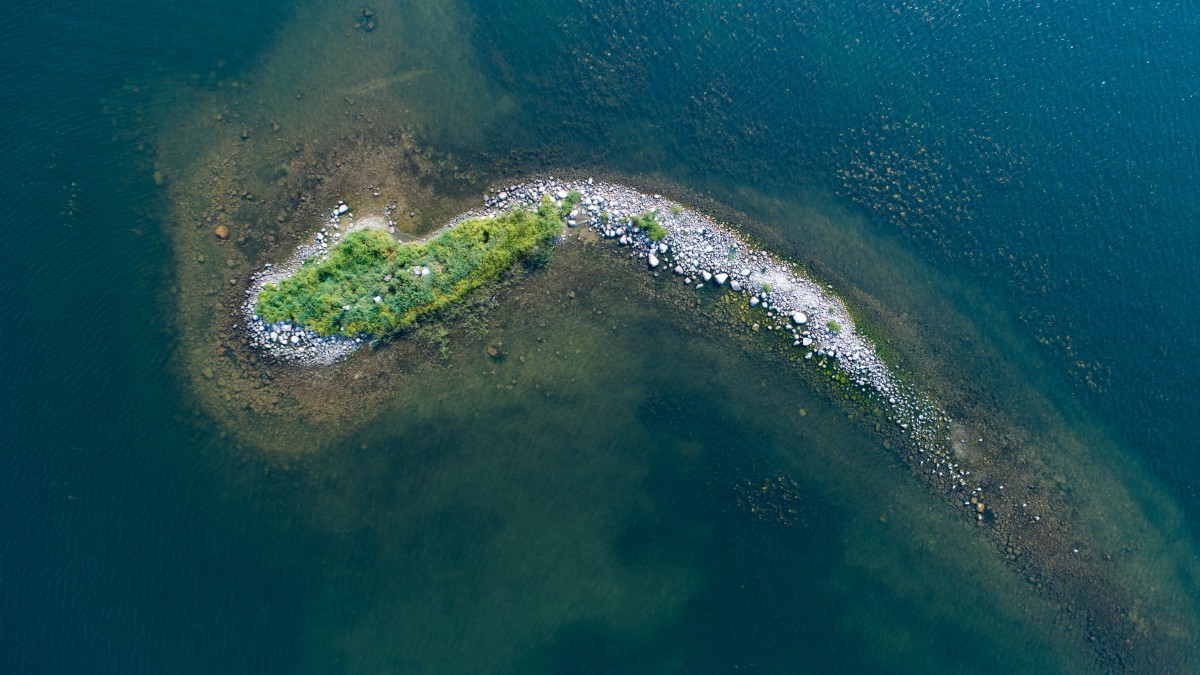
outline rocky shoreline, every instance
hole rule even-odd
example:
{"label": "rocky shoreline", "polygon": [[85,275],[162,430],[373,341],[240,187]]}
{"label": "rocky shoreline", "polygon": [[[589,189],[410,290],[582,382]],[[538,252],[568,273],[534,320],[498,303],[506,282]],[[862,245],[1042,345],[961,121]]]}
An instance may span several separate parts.
{"label": "rocky shoreline", "polygon": [[[628,249],[653,275],[670,274],[699,293],[733,293],[742,296],[749,307],[761,313],[752,330],[784,336],[805,360],[839,370],[860,392],[877,394],[887,407],[886,418],[912,441],[914,467],[951,491],[962,491],[965,505],[982,521],[986,512],[981,487],[969,485],[970,472],[959,467],[944,431],[950,419],[935,403],[899,383],[867,338],[859,333],[841,298],[795,270],[794,266],[775,255],[749,246],[735,230],[659,195],[644,194],[630,187],[591,180],[561,181],[549,178],[500,188],[486,193],[484,208],[460,214],[428,238],[471,218],[492,217],[516,207],[534,207],[547,197],[562,204],[574,191],[582,196],[566,217],[566,228],[586,228],[604,240]],[[302,367],[329,366],[374,340],[371,335],[322,337],[307,328],[282,322],[268,325],[253,310],[261,288],[295,273],[306,260],[326,256],[330,247],[351,231],[372,227],[396,230],[391,207],[381,216],[355,218],[350,206],[341,200],[330,209],[326,225],[282,263],[268,265],[254,276],[241,308],[250,348]],[[655,242],[634,220],[644,213],[653,213],[666,234]]]}

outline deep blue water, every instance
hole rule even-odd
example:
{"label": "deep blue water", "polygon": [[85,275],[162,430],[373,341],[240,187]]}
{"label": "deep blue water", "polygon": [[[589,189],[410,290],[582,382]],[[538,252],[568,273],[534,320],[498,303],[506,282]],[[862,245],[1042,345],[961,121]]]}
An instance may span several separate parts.
{"label": "deep blue water", "polygon": [[[474,0],[463,5],[477,18],[465,38],[488,78],[521,103],[520,123],[498,133],[497,148],[601,147],[597,161],[631,173],[656,172],[733,201],[739,184],[784,198],[811,190],[862,216],[867,228],[982,293],[1024,328],[1047,368],[1031,375],[1051,399],[1065,401],[1119,440],[1130,464],[1145,466],[1182,505],[1192,538],[1200,537],[1200,465],[1191,424],[1200,411],[1191,376],[1200,369],[1197,326],[1200,201],[1200,13],[1185,4],[931,3],[695,3],[545,2],[521,5]],[[0,513],[6,532],[0,551],[0,660],[6,672],[287,672],[333,668],[306,645],[311,617],[333,593],[365,598],[381,583],[344,541],[294,522],[295,488],[240,457],[195,406],[172,365],[170,228],[152,174],[154,126],[169,125],[170,88],[215,68],[248,74],[270,49],[294,7],[264,2],[204,3],[202,7],[130,1],[116,3],[66,2],[10,7],[0,25],[0,108],[3,112],[5,235],[0,248],[1,380]],[[666,548],[711,559],[721,584],[671,636],[720,669],[759,653],[772,671],[791,653],[777,646],[800,636],[828,641],[817,668],[854,664],[858,648],[805,613],[772,605],[772,582],[807,589],[799,572],[782,571],[791,549],[704,504],[671,517],[743,538],[759,555],[746,560],[677,536]],[[534,661],[572,671],[592,645],[604,645],[586,665],[599,672],[660,664],[655,646],[624,642],[582,623]],[[795,630],[725,627],[739,573],[762,584],[738,612],[777,611]],[[954,651],[955,627],[931,624],[943,667],[971,659]],[[834,575],[837,558],[815,559],[809,573]],[[694,478],[660,466],[685,491]],[[687,632],[729,640],[691,644]],[[642,534],[660,542],[672,528]]]}

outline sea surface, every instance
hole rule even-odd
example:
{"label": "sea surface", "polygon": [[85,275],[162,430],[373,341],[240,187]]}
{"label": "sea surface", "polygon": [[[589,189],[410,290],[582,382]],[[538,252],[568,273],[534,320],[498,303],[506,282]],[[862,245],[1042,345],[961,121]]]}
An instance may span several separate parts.
{"label": "sea surface", "polygon": [[[1081,638],[1063,632],[1059,614],[864,428],[789,373],[626,296],[613,264],[566,253],[545,277],[494,311],[489,337],[510,355],[498,364],[467,344],[364,424],[301,456],[262,452],[207,415],[182,364],[171,184],[214,149],[209,131],[191,128],[222,113],[244,119],[279,114],[314,139],[360,99],[394,107],[425,143],[491,182],[574,166],[674,184],[746,215],[751,234],[925,330],[907,362],[919,371],[924,351],[1018,421],[1047,413],[1078,445],[1051,458],[1065,492],[1107,475],[1143,490],[1145,514],[1169,540],[1162,563],[1186,568],[1200,539],[1200,461],[1192,422],[1200,417],[1200,323],[1200,14],[1188,3],[620,1],[373,0],[374,31],[359,30],[360,1],[15,2],[0,17],[0,134],[3,144],[0,322],[0,671],[16,673],[363,672],[1086,672],[1097,667]],[[1178,606],[1200,604],[1194,584]]]}

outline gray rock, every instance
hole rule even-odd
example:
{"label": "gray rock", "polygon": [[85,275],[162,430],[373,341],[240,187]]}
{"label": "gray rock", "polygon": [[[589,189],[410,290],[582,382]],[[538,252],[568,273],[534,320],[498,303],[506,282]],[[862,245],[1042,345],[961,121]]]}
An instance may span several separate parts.
{"label": "gray rock", "polygon": [[652,253],[648,257],[648,263],[650,268],[656,268],[660,262],[658,258]]}
{"label": "gray rock", "polygon": [[730,289],[735,292],[742,292],[742,286],[740,282],[736,280],[732,280],[730,283]]}
{"label": "gray rock", "polygon": [[759,297],[757,296],[752,296],[750,299],[750,307],[754,307],[759,305],[761,301]]}
{"label": "gray rock", "polygon": [[713,276],[711,273],[706,270],[701,272],[701,275],[704,281],[707,282],[712,280]]}
{"label": "gray rock", "polygon": [[717,273],[713,278],[715,282],[719,286],[723,286],[728,279],[728,275],[724,273]]}
{"label": "gray rock", "polygon": [[807,323],[807,317],[805,313],[801,312],[797,312],[792,315],[792,319],[795,324],[799,325],[803,325]]}

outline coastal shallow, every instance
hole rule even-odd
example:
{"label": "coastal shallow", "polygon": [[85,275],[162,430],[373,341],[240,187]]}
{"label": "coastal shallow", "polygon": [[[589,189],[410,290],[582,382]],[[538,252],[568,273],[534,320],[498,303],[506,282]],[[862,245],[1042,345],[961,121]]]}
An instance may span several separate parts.
{"label": "coastal shallow", "polygon": [[[780,359],[782,368],[799,370],[811,386],[822,389],[862,425],[872,426],[885,451],[902,459],[912,472],[984,529],[996,551],[1029,585],[1084,622],[1088,639],[1104,663],[1120,667],[1131,654],[1152,660],[1163,657],[1128,649],[1149,628],[1131,609],[1132,599],[1117,591],[1116,565],[1095,565],[1099,544],[1072,523],[1054,516],[1071,510],[1069,503],[1037,490],[1037,475],[1024,468],[994,462],[1005,443],[978,437],[971,422],[954,421],[935,398],[901,383],[878,355],[874,343],[859,333],[842,299],[809,278],[793,264],[751,246],[734,230],[660,195],[649,195],[622,185],[587,180],[559,181],[551,179],[508,185],[488,192],[483,208],[457,215],[438,233],[470,218],[489,218],[514,208],[532,208],[547,199],[563,201],[572,193],[580,200],[565,217],[566,237],[593,252],[629,258],[635,272],[675,282],[672,304],[706,327],[720,344],[731,329],[743,333],[743,349]],[[327,367],[372,342],[369,336],[338,339],[336,352],[313,340],[288,338],[305,327],[266,325],[253,316],[253,290],[243,308],[250,345],[299,368]],[[340,237],[324,228],[300,251],[320,257],[326,251],[325,236]],[[639,215],[653,213],[663,229],[654,237],[639,227]],[[485,353],[494,361],[508,356],[501,341],[488,344]],[[679,287],[708,298],[693,305],[678,294]],[[329,225],[348,208],[339,201]],[[1103,553],[1102,560],[1112,563],[1113,553]],[[289,270],[304,256],[293,256]],[[280,279],[273,266],[267,272]]]}
{"label": "coastal shallow", "polygon": [[[593,167],[584,174],[539,165],[545,159],[469,158],[431,150],[444,135],[406,126],[410,116],[396,100],[373,101],[376,90],[328,100],[296,99],[271,70],[289,61],[283,54],[259,76],[263,88],[282,88],[277,107],[254,116],[281,121],[280,132],[247,120],[248,138],[240,133],[236,108],[226,109],[199,157],[165,158],[176,238],[178,293],[169,300],[182,318],[178,366],[202,424],[210,423],[274,476],[334,452],[346,462],[389,463],[385,449],[412,446],[430,454],[489,443],[464,423],[440,434],[436,422],[460,405],[480,415],[484,428],[553,445],[526,408],[497,402],[473,410],[477,396],[555,396],[570,381],[605,383],[601,366],[639,381],[622,363],[649,371],[661,352],[666,372],[654,382],[662,405],[671,410],[670,385],[708,373],[702,397],[733,388],[745,410],[777,409],[783,428],[822,416],[850,416],[849,426],[791,445],[780,435],[770,445],[779,455],[812,453],[824,460],[752,479],[768,496],[789,480],[837,486],[837,503],[872,502],[890,479],[867,475],[883,466],[915,492],[913,538],[939,523],[956,533],[938,541],[950,562],[959,554],[976,562],[1008,581],[980,593],[1014,594],[1034,608],[1029,632],[1050,631],[1105,667],[1185,663],[1194,614],[1186,600],[1190,572],[1167,560],[1188,560],[1187,544],[1172,544],[1173,505],[1144,496],[1159,493],[1123,470],[1102,434],[1088,435],[1024,379],[1023,364],[993,347],[1006,328],[992,333],[945,299],[952,285],[876,240],[856,240],[845,215],[803,195],[781,204],[747,184],[702,194],[687,177],[608,175],[586,154],[566,162],[558,150],[560,166]],[[505,190],[481,194],[487,184],[513,188],[512,175],[551,175],[635,186],[642,195],[663,194],[738,226],[757,251],[778,250],[832,280],[851,310],[838,323],[869,334],[901,379],[937,402],[936,436],[922,440],[946,452],[928,467],[919,444],[881,407],[817,355],[807,362],[803,332],[768,330],[791,319],[749,306],[751,294],[720,291],[711,279],[699,289],[665,265],[654,269],[615,236],[604,243],[569,238],[551,267],[471,298],[463,314],[423,323],[402,339],[347,355],[332,366],[313,369],[275,361],[250,348],[241,307],[258,269],[283,260],[321,228],[340,199],[365,215],[395,208],[397,234],[419,239]],[[838,453],[834,437],[852,428],[863,434],[879,462],[839,468],[854,480],[822,476]],[[305,503],[317,523],[330,502],[370,520],[353,502],[354,488],[323,489]],[[760,399],[746,392],[754,387],[720,362],[754,363],[776,369]],[[677,330],[720,346],[705,360],[665,349]],[[890,289],[855,288],[855,258],[871,261],[864,269],[895,277]],[[750,513],[789,513],[784,501],[764,504],[722,492]],[[813,392],[802,406],[776,400],[788,380]],[[969,489],[951,490],[940,462],[971,474]],[[727,451],[755,457],[767,452],[761,444],[728,438]],[[868,553],[896,540],[864,538],[838,545]],[[626,419],[597,403],[583,419]],[[900,564],[887,577],[888,598],[899,594]],[[328,476],[356,471],[329,460]],[[537,378],[520,376],[536,362],[545,370]],[[400,520],[404,508],[395,496],[389,513]],[[472,119],[461,126],[479,132],[488,122]],[[613,426],[613,448],[629,442]],[[212,236],[219,224],[229,228],[228,240]],[[622,325],[637,326],[631,335],[615,338]],[[916,588],[933,588],[937,582],[921,576]],[[188,144],[163,142],[164,155]],[[589,308],[573,324],[560,317]],[[892,292],[921,296],[883,301]],[[804,231],[781,238],[784,226]],[[687,438],[687,424],[670,430]],[[649,452],[636,462],[655,463]]]}

